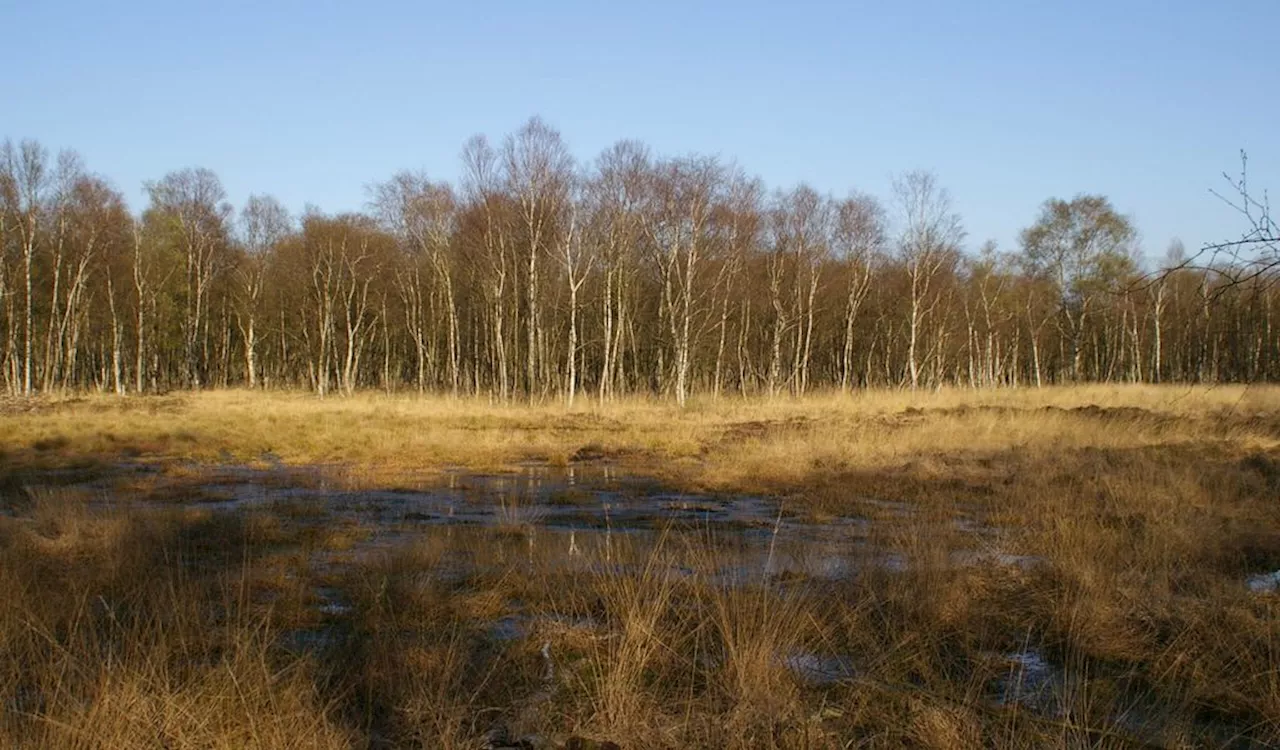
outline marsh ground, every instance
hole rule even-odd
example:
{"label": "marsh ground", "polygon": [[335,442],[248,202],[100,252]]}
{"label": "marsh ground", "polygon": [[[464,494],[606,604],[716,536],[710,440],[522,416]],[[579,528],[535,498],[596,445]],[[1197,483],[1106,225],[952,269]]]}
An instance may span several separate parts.
{"label": "marsh ground", "polygon": [[10,402],[0,406],[0,698],[0,745],[10,747],[477,747],[490,746],[620,747],[1268,747],[1280,742],[1280,597],[1269,574],[1280,568],[1280,389],[1165,387],[836,395],[799,400],[694,402],[687,410],[645,400],[576,409],[369,395],[321,401],[303,395],[232,393]]}

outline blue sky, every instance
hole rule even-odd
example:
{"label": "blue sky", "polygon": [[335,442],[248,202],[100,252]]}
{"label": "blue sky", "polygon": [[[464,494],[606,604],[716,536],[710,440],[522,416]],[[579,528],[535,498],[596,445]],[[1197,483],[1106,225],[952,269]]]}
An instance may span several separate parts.
{"label": "blue sky", "polygon": [[0,137],[35,137],[51,148],[73,147],[141,207],[142,182],[183,166],[206,166],[218,172],[235,204],[254,192],[273,193],[296,211],[309,202],[330,211],[362,208],[366,185],[403,168],[423,168],[437,178],[455,178],[462,143],[477,132],[499,139],[536,113],[561,130],[577,158],[588,159],[619,138],[638,138],[662,154],[717,153],[780,188],[802,181],[840,195],[853,188],[885,196],[894,172],[930,168],[952,193],[974,246],[991,237],[1008,250],[1046,197],[1101,192],[1136,220],[1149,255],[1160,255],[1173,235],[1192,247],[1239,234],[1239,219],[1207,193],[1248,149],[1253,183],[1280,188],[1280,58],[1273,36],[1280,26],[1277,0],[1076,0],[1072,2],[834,2],[462,3],[316,2],[128,3],[0,0]]}

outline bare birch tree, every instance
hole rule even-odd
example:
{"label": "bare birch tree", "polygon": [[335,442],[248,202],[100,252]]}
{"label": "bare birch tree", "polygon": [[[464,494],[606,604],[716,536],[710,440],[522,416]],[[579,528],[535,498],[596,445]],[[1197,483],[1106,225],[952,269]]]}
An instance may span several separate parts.
{"label": "bare birch tree", "polygon": [[960,216],[953,212],[949,193],[937,184],[936,178],[931,172],[913,171],[894,179],[893,188],[898,225],[898,251],[909,279],[907,363],[908,384],[912,390],[919,388],[921,367],[919,351],[924,328],[938,300],[934,286],[935,279],[945,266],[955,262],[964,234]]}
{"label": "bare birch tree", "polygon": [[545,334],[539,302],[541,287],[539,280],[539,261],[560,243],[557,233],[564,231],[556,222],[556,218],[563,213],[573,172],[573,162],[559,133],[537,117],[530,120],[515,134],[505,141],[503,151],[507,190],[519,206],[526,263],[525,291],[526,307],[526,391],[531,401],[537,398],[545,384],[541,380]]}
{"label": "bare birch tree", "polygon": [[[713,242],[710,232],[714,205],[724,184],[724,169],[715,159],[694,157],[666,161],[656,166],[651,175],[647,209],[644,213],[644,230],[657,266],[661,286],[660,313],[670,337],[673,377],[672,387],[678,404],[684,407],[689,394],[693,352],[697,330],[694,323],[700,297],[697,287]],[[659,365],[660,378],[665,380],[665,367]]]}
{"label": "bare birch tree", "polygon": [[854,368],[855,336],[858,317],[870,288],[876,262],[883,251],[886,238],[884,210],[875,199],[867,195],[855,194],[838,203],[835,209],[834,251],[845,267],[846,281],[843,317],[844,326],[840,374],[840,389],[847,391],[854,383]]}
{"label": "bare birch tree", "polygon": [[293,222],[284,206],[271,196],[251,195],[240,215],[240,227],[245,256],[236,269],[237,319],[243,341],[244,362],[246,383],[249,388],[257,388],[259,383],[258,358],[259,337],[258,328],[265,280],[272,251],[293,230]]}
{"label": "bare birch tree", "polygon": [[418,360],[418,385],[420,391],[425,389],[425,364],[429,347],[427,330],[429,308],[419,268],[424,261],[428,265],[436,287],[443,300],[446,323],[444,335],[447,353],[448,385],[452,394],[457,396],[461,382],[459,322],[453,269],[449,251],[457,229],[457,201],[451,187],[445,183],[434,183],[423,173],[402,172],[374,188],[374,204],[381,218],[396,233],[407,253],[406,262],[399,269],[399,287],[410,314],[410,325]]}
{"label": "bare birch tree", "polygon": [[33,347],[35,330],[34,268],[36,253],[51,184],[47,150],[34,141],[22,141],[16,149],[7,139],[0,153],[0,170],[4,173],[10,206],[8,212],[17,234],[21,260],[21,286],[23,298],[22,340],[20,356],[20,393],[30,395],[33,391]]}
{"label": "bare birch tree", "polygon": [[635,141],[622,141],[605,151],[597,160],[593,175],[589,178],[585,195],[591,205],[593,238],[600,245],[596,255],[602,268],[603,286],[601,293],[601,352],[598,390],[601,402],[613,396],[620,385],[622,351],[631,304],[630,299],[641,237],[641,214],[651,166],[647,150]]}

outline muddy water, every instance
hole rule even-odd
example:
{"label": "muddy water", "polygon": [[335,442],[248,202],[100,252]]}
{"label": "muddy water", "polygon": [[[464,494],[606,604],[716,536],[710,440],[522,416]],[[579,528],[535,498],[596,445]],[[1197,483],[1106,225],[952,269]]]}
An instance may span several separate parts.
{"label": "muddy water", "polygon": [[[868,498],[849,497],[847,514],[812,517],[799,505],[759,496],[677,492],[652,480],[621,473],[605,463],[560,468],[535,465],[499,475],[451,471],[420,486],[385,489],[356,488],[339,467],[292,467],[276,464],[263,467],[193,467],[177,472],[157,472],[136,466],[103,480],[72,483],[106,506],[197,507],[216,513],[267,513],[293,529],[358,530],[347,543],[313,550],[310,558],[312,625],[280,633],[280,645],[295,652],[319,652],[344,646],[344,624],[354,607],[347,592],[332,583],[364,562],[445,532],[455,556],[439,562],[432,575],[462,579],[492,566],[510,565],[525,550],[543,566],[636,572],[636,556],[613,555],[613,549],[652,550],[663,539],[691,540],[708,551],[695,570],[675,567],[669,571],[728,586],[846,579],[869,569],[893,572],[924,564],[1004,567],[1027,571],[1044,563],[1039,558],[1017,555],[1001,543],[1006,536],[971,513],[944,520],[952,539],[932,562],[928,554],[905,555],[901,540],[886,544],[885,529],[903,518],[922,528],[915,507]],[[1065,670],[1031,648],[989,656],[1003,674],[985,698],[996,706],[1025,708],[1047,717],[1062,717],[1071,685]],[[497,648],[555,629],[607,638],[607,624],[588,617],[517,611],[504,613],[482,627],[485,637]],[[852,654],[798,651],[775,656],[802,685],[817,689],[860,680]],[[1158,733],[1157,711],[1146,709],[1122,717],[1135,735]],[[501,547],[500,555],[466,555],[466,549]],[[1259,590],[1275,585],[1270,576],[1249,584]]]}
{"label": "muddy water", "polygon": [[[218,512],[270,511],[299,526],[358,528],[365,532],[344,557],[388,550],[440,528],[508,531],[534,538],[545,553],[558,550],[567,562],[582,553],[606,549],[620,537],[643,545],[671,532],[699,534],[699,542],[715,548],[719,558],[730,560],[714,574],[728,581],[750,582],[776,576],[800,576],[828,579],[842,579],[870,566],[902,571],[908,564],[900,553],[876,548],[873,538],[877,518],[905,518],[915,511],[907,505],[851,496],[851,514],[812,517],[780,500],[755,496],[675,492],[650,479],[620,473],[608,464],[562,467],[531,465],[514,472],[495,474],[448,472],[423,488],[352,489],[338,467],[286,467],[278,464],[267,468],[232,466],[199,469],[190,480],[155,484],[148,493],[126,499],[107,485],[90,486],[103,501],[168,506],[176,501]],[[953,521],[953,529],[972,542],[950,553],[944,564],[1033,567],[1039,559],[1010,554],[999,547],[999,531],[962,514]]]}
{"label": "muddy water", "polygon": [[[484,474],[451,471],[423,487],[386,489],[352,488],[339,467],[292,467],[276,464],[265,467],[191,467],[174,481],[158,476],[145,492],[122,493],[108,482],[85,486],[103,503],[171,507],[176,503],[224,513],[267,512],[295,527],[359,529],[361,533],[340,550],[317,550],[310,561],[311,570],[329,579],[340,577],[340,570],[447,529],[457,548],[492,544],[494,531],[508,532],[539,552],[540,565],[597,566],[606,559],[623,571],[627,565],[609,554],[616,545],[649,550],[669,536],[691,539],[708,551],[696,570],[674,567],[675,575],[697,575],[712,583],[733,586],[780,580],[840,580],[872,567],[898,572],[909,567],[903,555],[876,542],[875,524],[912,516],[911,506],[869,498],[850,498],[851,514],[813,517],[774,498],[677,492],[649,479],[621,473],[605,463],[561,468],[532,465],[510,473]],[[995,531],[964,515],[953,522],[954,530],[974,541],[970,548],[950,552],[944,564],[1032,566],[1038,560],[1008,554],[994,545]],[[827,685],[852,676],[847,656],[793,653],[778,656],[805,684]],[[322,584],[313,591],[314,609],[328,621],[340,619],[350,606],[341,590]],[[498,643],[524,636],[536,623],[508,615],[492,623],[489,632]],[[304,651],[331,644],[332,634],[323,628],[286,634],[286,643]],[[454,558],[435,572],[444,577],[449,563],[458,579],[478,572],[475,559]],[[146,475],[145,467],[124,475]]]}
{"label": "muddy water", "polygon": [[[540,566],[600,566],[602,559],[624,571],[635,565],[612,557],[613,548],[652,549],[663,539],[678,537],[707,551],[696,571],[676,566],[670,571],[677,575],[698,575],[712,583],[734,586],[779,580],[840,580],[872,567],[899,572],[909,565],[903,554],[876,543],[875,524],[912,515],[909,505],[850,497],[851,514],[813,517],[776,499],[754,496],[676,492],[652,480],[622,473],[607,464],[561,467],[530,465],[513,472],[489,474],[450,471],[420,487],[383,489],[354,488],[339,466],[291,467],[276,463],[265,466],[192,466],[159,473],[144,466],[124,467],[112,477],[76,485],[104,506],[195,507],[218,513],[267,513],[294,530],[310,528],[319,533],[342,528],[356,533],[338,548],[313,551],[309,568],[319,579],[340,579],[342,570],[446,530],[457,549],[493,545],[494,532],[502,532],[537,551]],[[954,530],[973,540],[971,548],[950,552],[944,564],[1029,566],[1036,561],[1006,554],[992,542],[993,530],[963,516],[954,522]],[[782,657],[806,682],[825,683],[844,673],[841,657],[791,654]],[[342,592],[324,584],[313,591],[314,609],[326,619],[340,619],[348,605]],[[479,572],[475,558],[454,557],[435,572],[460,578]],[[498,640],[523,631],[523,623],[495,622],[493,632]],[[303,646],[326,642],[325,633],[302,633],[294,639]]]}
{"label": "muddy water", "polygon": [[[911,505],[850,496],[848,515],[807,515],[802,505],[760,496],[678,492],[652,480],[619,472],[608,463],[560,467],[529,465],[513,472],[485,474],[449,471],[419,486],[384,489],[357,488],[338,466],[287,466],[277,462],[262,466],[188,466],[162,473],[144,465],[122,467],[110,477],[72,484],[106,506],[198,508],[215,513],[267,513],[293,530],[310,529],[320,535],[338,528],[352,533],[339,548],[313,551],[310,568],[333,579],[338,571],[445,530],[460,547],[490,545],[495,532],[521,537],[544,565],[573,567],[614,561],[610,550],[623,543],[634,549],[652,549],[663,539],[677,537],[709,552],[699,559],[697,574],[716,584],[743,585],[783,579],[841,580],[871,568],[900,572],[912,565],[1035,567],[1040,559],[1012,554],[1001,548],[1001,533],[964,512],[945,522],[962,543],[939,559],[907,559],[899,544],[885,544],[884,526],[916,515]],[[322,614],[333,615],[343,606],[340,595],[322,586],[313,596]],[[452,559],[457,578],[480,572],[474,560]],[[813,658],[793,656],[799,672],[815,675],[832,671],[812,666]],[[693,570],[675,567],[676,575],[694,575]]]}

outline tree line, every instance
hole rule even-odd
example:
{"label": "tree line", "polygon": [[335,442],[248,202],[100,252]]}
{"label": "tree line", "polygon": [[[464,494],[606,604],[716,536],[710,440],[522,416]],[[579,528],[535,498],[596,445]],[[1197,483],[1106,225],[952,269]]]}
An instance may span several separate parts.
{"label": "tree line", "polygon": [[883,199],[859,192],[827,196],[806,185],[769,191],[760,180],[713,156],[657,156],[637,141],[620,141],[589,163],[576,164],[559,133],[536,117],[496,145],[480,135],[465,144],[457,185],[407,170],[371,187],[364,212],[329,214],[310,208],[295,217],[270,196],[254,196],[235,211],[214,172],[183,168],[146,184],[147,206],[133,216],[120,192],[67,151],[54,157],[36,141],[6,142],[0,150],[0,382],[11,395],[85,389],[131,393],[214,387],[305,388],[322,395],[368,389],[484,395],[500,401],[598,398],[654,393],[684,403],[692,394],[791,394],[872,387],[1005,387],[1073,382],[1256,382],[1280,377],[1273,268],[1241,275],[1239,257],[1199,268],[1175,241],[1162,274],[1143,267],[1133,223],[1101,195],[1048,199],[1008,253],[989,242],[967,253],[965,229],[946,189],[928,172],[904,172]]}

